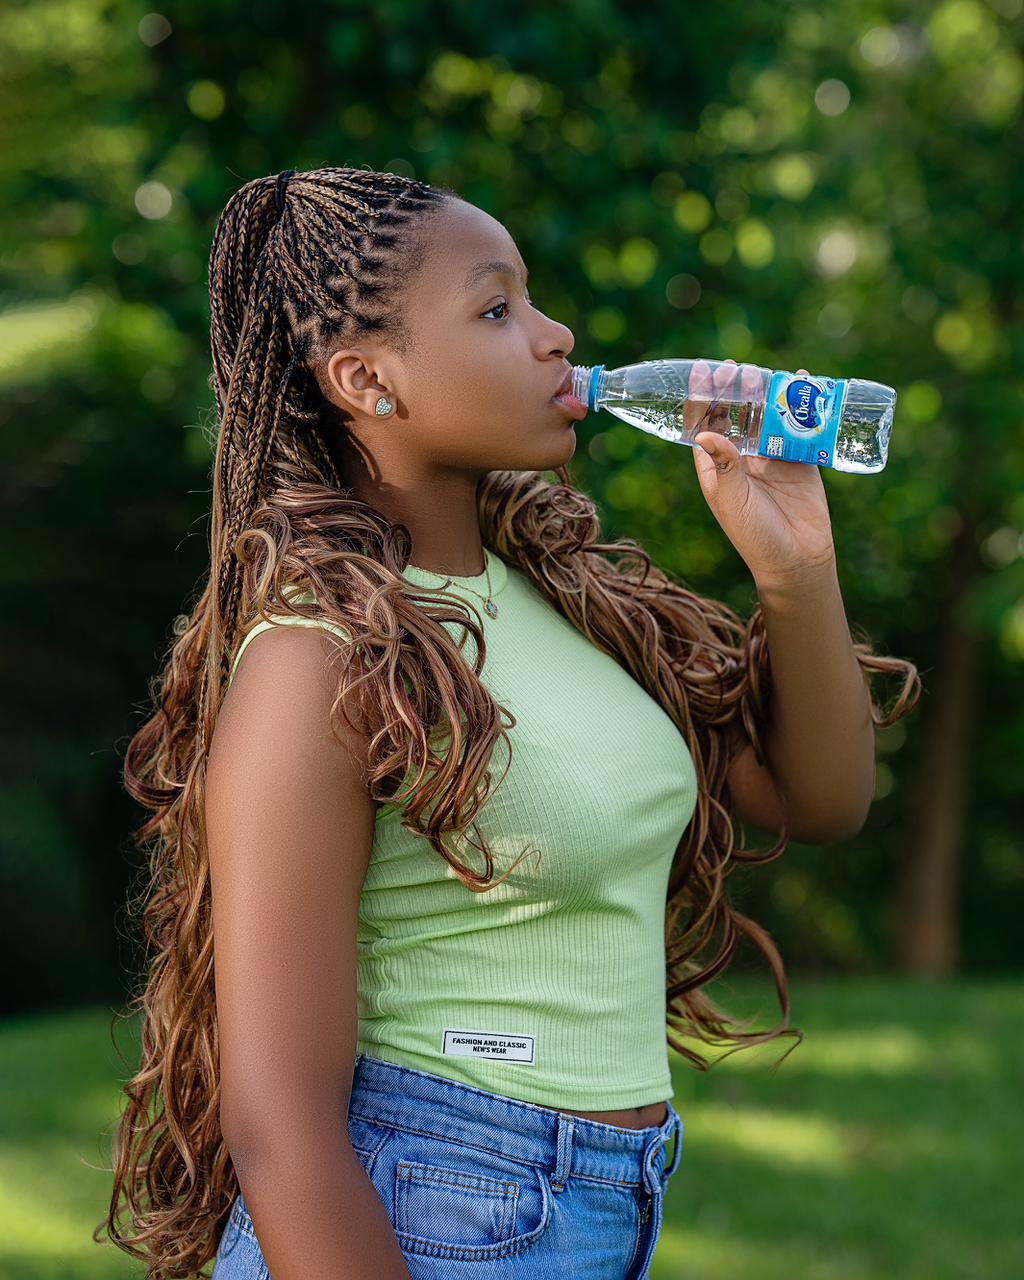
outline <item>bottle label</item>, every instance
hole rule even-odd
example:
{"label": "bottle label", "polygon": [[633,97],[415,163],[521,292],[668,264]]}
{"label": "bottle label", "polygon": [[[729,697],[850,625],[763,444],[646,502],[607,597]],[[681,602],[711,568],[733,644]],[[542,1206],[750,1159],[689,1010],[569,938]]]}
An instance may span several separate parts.
{"label": "bottle label", "polygon": [[769,388],[764,419],[757,454],[766,458],[815,464],[821,467],[831,467],[848,381],[822,377],[800,376],[784,371],[773,372]]}

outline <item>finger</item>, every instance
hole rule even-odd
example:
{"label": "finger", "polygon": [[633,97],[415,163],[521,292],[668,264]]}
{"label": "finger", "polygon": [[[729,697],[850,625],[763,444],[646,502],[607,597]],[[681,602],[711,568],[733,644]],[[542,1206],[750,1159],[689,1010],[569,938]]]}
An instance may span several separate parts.
{"label": "finger", "polygon": [[692,401],[689,405],[689,414],[684,416],[690,440],[697,431],[706,430],[727,431],[729,424],[729,407],[732,397],[731,387],[734,383],[738,366],[734,360],[730,359],[720,362],[700,359],[695,361],[691,372],[690,383]]}
{"label": "finger", "polygon": [[714,388],[715,402],[704,425],[723,434],[728,434],[732,428],[731,408],[737,401],[738,396],[737,385],[740,367],[735,360],[727,359],[717,365],[712,374]]}
{"label": "finger", "polygon": [[717,364],[713,372],[713,380],[716,390],[720,393],[726,390],[733,384],[739,367],[734,359],[729,358]]}
{"label": "finger", "polygon": [[691,439],[694,431],[706,426],[705,417],[707,402],[713,396],[713,385],[710,365],[708,361],[703,359],[695,359],[692,365],[688,384],[687,397],[684,403],[684,422],[687,438]]}
{"label": "finger", "polygon": [[757,399],[761,394],[764,384],[764,374],[758,366],[753,364],[745,364],[741,366],[740,385],[741,396],[744,402],[749,403]]}
{"label": "finger", "polygon": [[744,407],[740,416],[744,431],[748,430],[748,420],[752,411],[750,407],[763,403],[766,393],[764,374],[758,366],[753,364],[745,364],[741,366],[740,383],[740,399]]}
{"label": "finger", "polygon": [[716,400],[728,402],[731,397],[732,389],[736,381],[737,372],[739,367],[735,361],[728,360],[719,363],[713,372],[712,376]]}

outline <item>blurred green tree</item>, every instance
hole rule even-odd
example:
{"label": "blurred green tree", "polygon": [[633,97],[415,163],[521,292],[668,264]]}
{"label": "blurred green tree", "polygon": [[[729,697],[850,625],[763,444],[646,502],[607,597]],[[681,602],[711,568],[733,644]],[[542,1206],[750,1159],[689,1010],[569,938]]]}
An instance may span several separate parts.
{"label": "blurred green tree", "polygon": [[[256,175],[325,164],[367,165],[454,186],[507,224],[531,268],[532,297],[575,331],[574,362],[617,365],[655,355],[702,355],[890,382],[900,391],[889,466],[875,479],[826,473],[849,621],[878,648],[917,661],[926,684],[919,715],[881,735],[877,801],[867,828],[840,857],[795,845],[783,861],[736,884],[738,901],[767,922],[789,961],[805,967],[872,968],[894,963],[919,974],[1014,965],[1024,860],[1019,824],[1024,668],[1021,248],[1021,0],[949,0],[933,5],[765,3],[693,7],[524,4],[502,17],[471,3],[273,6],[184,3],[167,15],[119,0],[21,0],[0,27],[3,204],[0,208],[0,345],[5,579],[9,728],[4,736],[0,878],[9,916],[0,951],[8,1008],[117,995],[126,964],[111,919],[138,858],[125,841],[140,816],[120,790],[120,758],[170,640],[173,619],[204,579],[211,400],[205,268],[213,225],[231,190]],[[749,611],[754,586],[702,502],[689,455],[602,414],[581,425],[573,476],[599,502],[610,538],[629,533],[692,588]]]}

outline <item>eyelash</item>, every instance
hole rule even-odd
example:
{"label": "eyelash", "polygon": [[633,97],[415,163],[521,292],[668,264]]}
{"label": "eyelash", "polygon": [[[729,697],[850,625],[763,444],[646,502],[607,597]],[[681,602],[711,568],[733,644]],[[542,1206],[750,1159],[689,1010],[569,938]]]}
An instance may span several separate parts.
{"label": "eyelash", "polygon": [[[510,309],[510,305],[507,301],[502,301],[489,308],[488,311],[482,314],[481,318],[484,318],[499,307],[505,307],[507,311]],[[535,305],[530,298],[526,299],[528,305],[536,307],[536,303]],[[508,319],[507,315],[501,318],[504,319]]]}

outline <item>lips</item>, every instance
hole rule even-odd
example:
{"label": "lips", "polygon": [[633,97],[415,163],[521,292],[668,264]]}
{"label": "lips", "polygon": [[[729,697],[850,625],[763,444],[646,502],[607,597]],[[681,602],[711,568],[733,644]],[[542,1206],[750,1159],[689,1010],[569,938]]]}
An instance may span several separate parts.
{"label": "lips", "polygon": [[566,371],[564,379],[551,398],[551,402],[576,420],[581,420],[587,416],[589,408],[572,394],[573,369],[569,367]]}
{"label": "lips", "polygon": [[569,392],[552,398],[552,403],[571,417],[579,421],[586,417],[588,413],[588,407]]}

